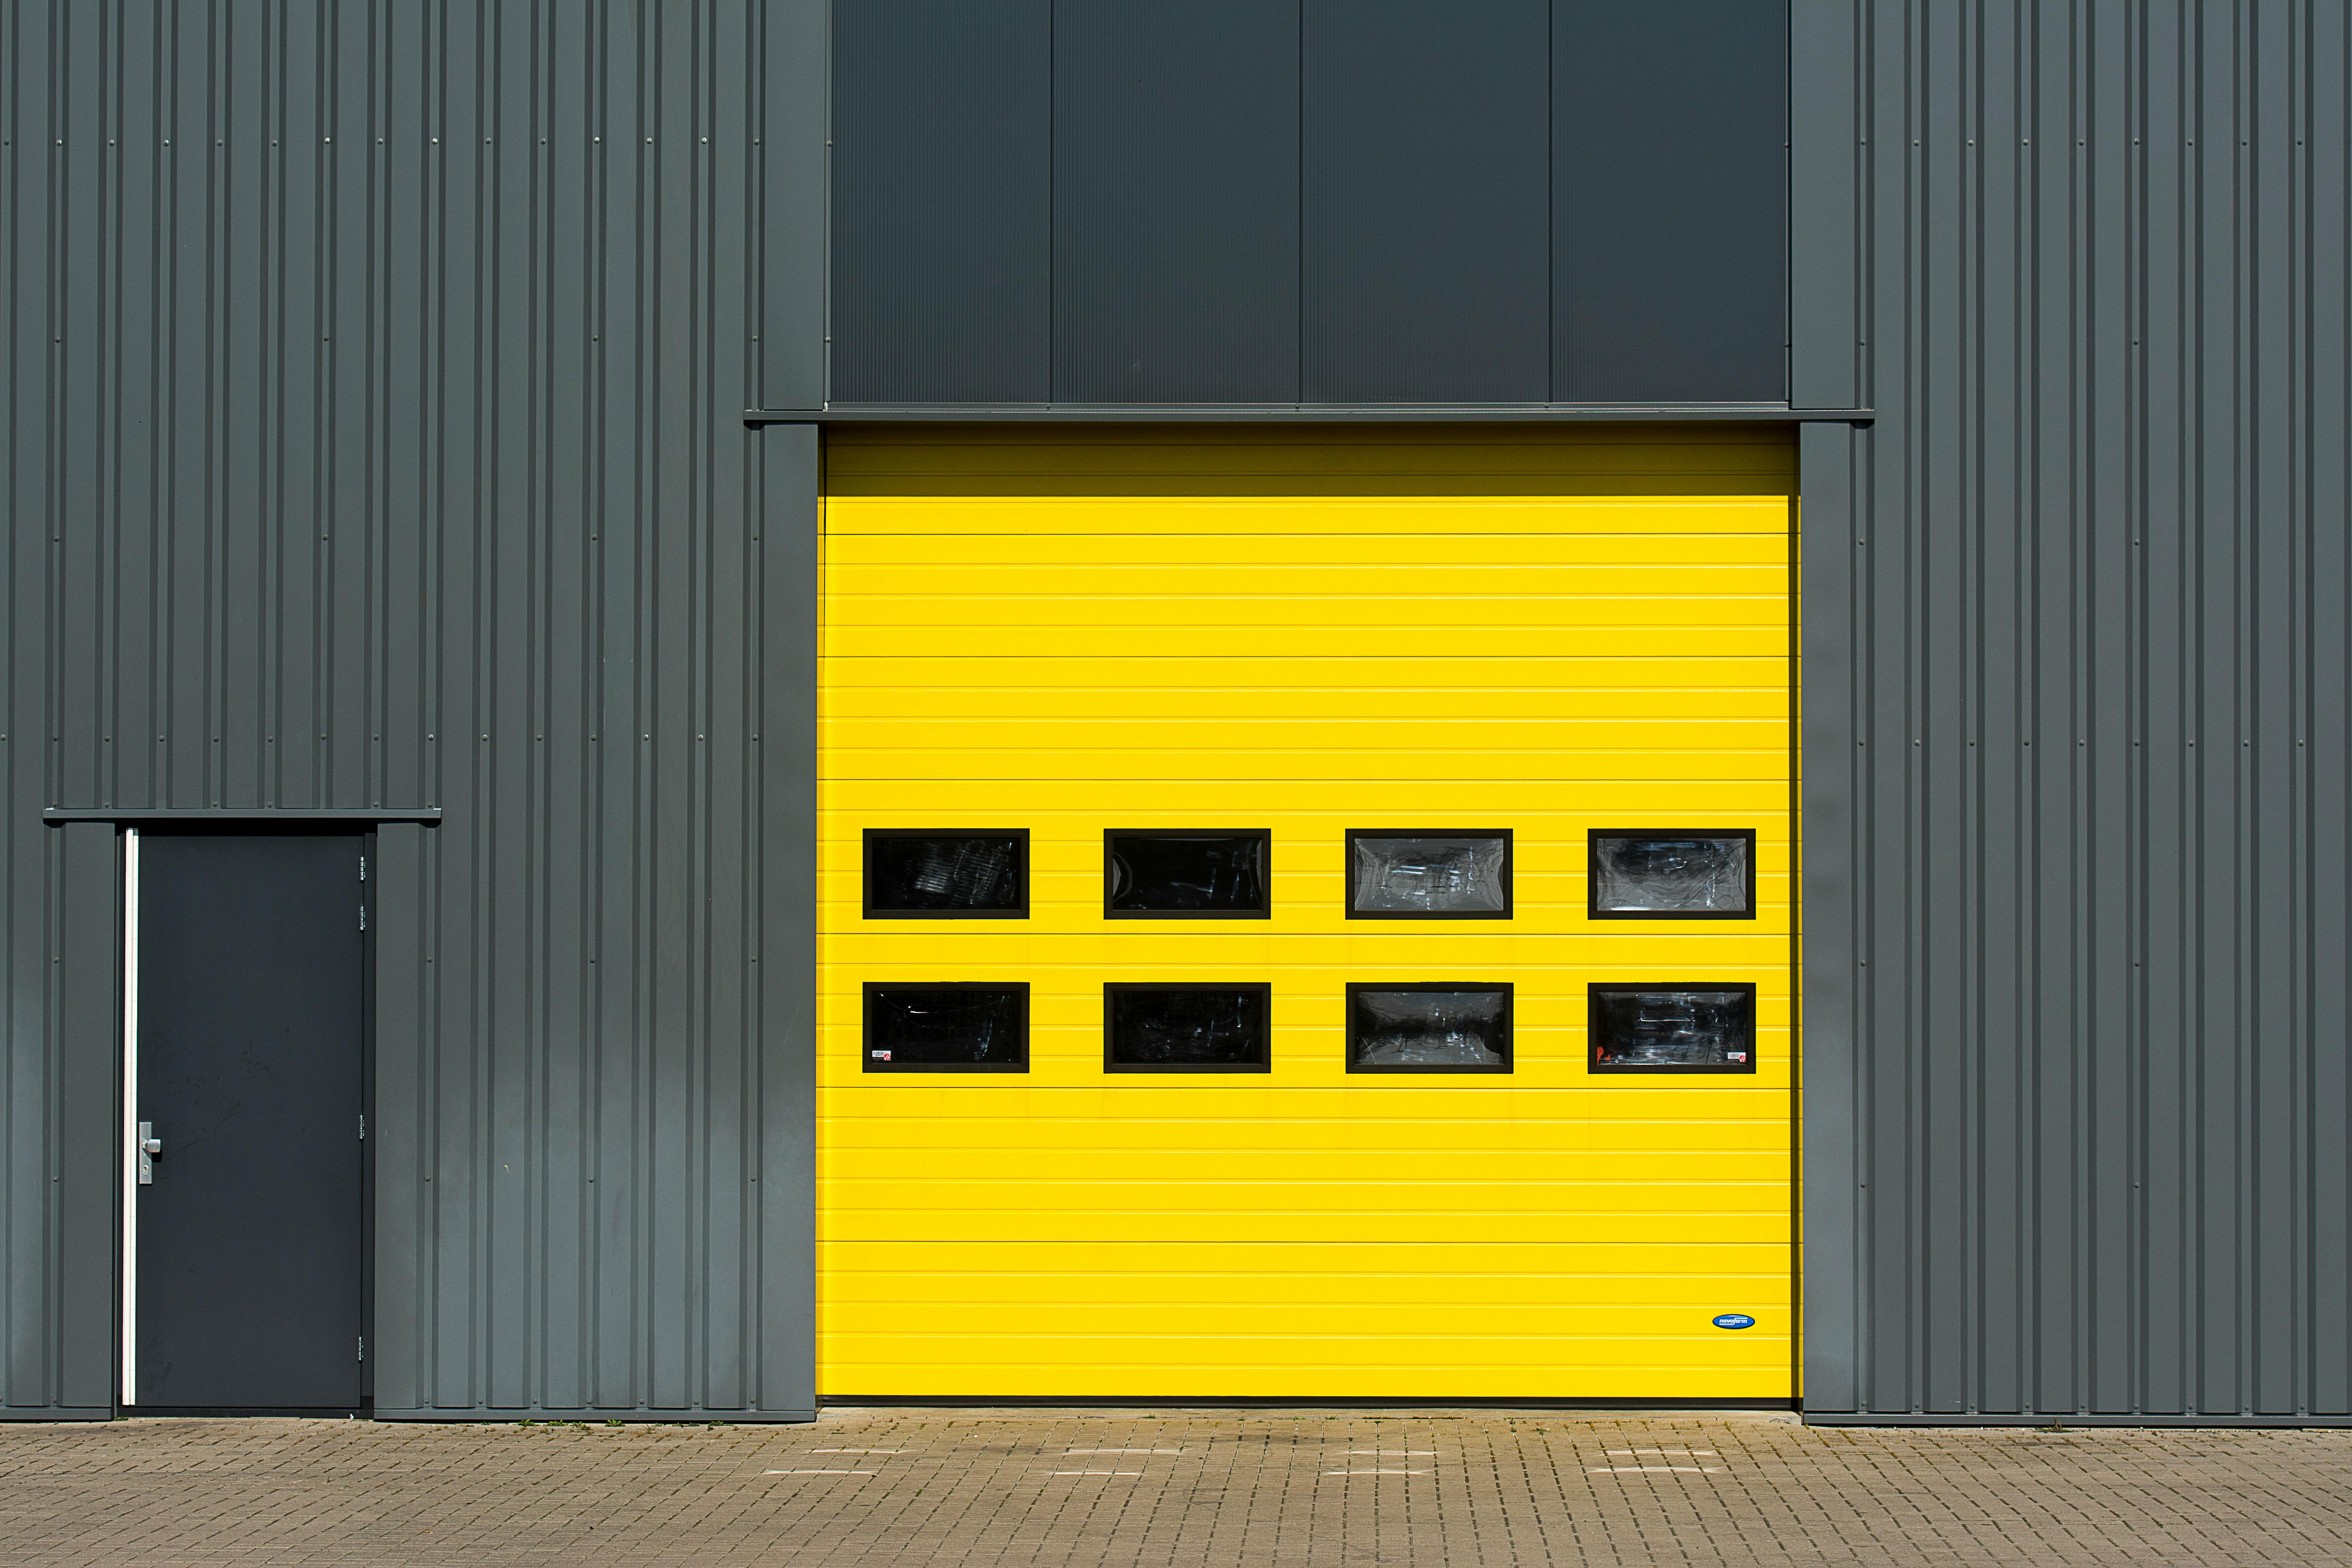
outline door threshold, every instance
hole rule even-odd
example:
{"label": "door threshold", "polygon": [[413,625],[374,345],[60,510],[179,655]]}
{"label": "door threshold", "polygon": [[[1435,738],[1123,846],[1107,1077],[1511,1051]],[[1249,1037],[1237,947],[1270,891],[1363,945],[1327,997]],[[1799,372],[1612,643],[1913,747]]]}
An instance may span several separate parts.
{"label": "door threshold", "polygon": [[205,1406],[119,1405],[118,1419],[163,1418],[294,1418],[327,1420],[373,1419],[373,1405],[364,1404],[355,1407]]}

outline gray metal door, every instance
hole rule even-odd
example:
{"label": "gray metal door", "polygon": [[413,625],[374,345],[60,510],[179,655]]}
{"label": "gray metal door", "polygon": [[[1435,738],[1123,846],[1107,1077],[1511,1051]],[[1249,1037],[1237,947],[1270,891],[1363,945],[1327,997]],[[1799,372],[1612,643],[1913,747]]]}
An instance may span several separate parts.
{"label": "gray metal door", "polygon": [[130,1047],[135,1149],[130,1387],[138,1408],[358,1410],[362,1397],[364,1263],[362,839],[353,836],[146,833],[135,852],[135,1036]]}

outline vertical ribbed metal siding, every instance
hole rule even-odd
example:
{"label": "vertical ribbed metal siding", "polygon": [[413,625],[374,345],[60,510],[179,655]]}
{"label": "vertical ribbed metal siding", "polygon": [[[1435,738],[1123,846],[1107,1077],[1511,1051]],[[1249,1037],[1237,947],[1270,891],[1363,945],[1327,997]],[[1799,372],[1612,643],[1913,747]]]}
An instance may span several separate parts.
{"label": "vertical ribbed metal siding", "polygon": [[1802,0],[1794,9],[1795,402],[1876,408],[1873,427],[1809,426],[1804,449],[1808,1410],[1813,1415],[2341,1420],[2352,1412],[2352,1127],[2347,625],[2352,623],[2352,349],[2348,344],[2352,34],[2340,4]]}
{"label": "vertical ribbed metal siding", "polygon": [[[8,8],[0,23],[0,272],[9,633],[5,700],[5,1098],[0,1163],[7,1407],[102,1408],[110,1395],[113,847],[106,826],[43,827],[42,807],[443,807],[441,826],[386,826],[380,885],[377,1403],[386,1414],[550,1410],[805,1412],[811,1407],[808,1273],[815,438],[806,426],[747,432],[739,412],[760,400],[752,323],[820,320],[762,299],[759,238],[790,226],[762,205],[814,164],[811,147],[767,165],[756,142],[775,104],[823,89],[823,59],[781,57],[768,30],[808,39],[818,0]],[[771,377],[815,362],[804,345],[767,350]]]}

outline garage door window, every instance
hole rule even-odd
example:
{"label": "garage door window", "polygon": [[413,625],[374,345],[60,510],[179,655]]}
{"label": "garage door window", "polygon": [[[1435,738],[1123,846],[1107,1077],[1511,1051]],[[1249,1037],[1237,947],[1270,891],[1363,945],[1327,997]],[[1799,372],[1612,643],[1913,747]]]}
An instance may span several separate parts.
{"label": "garage door window", "polygon": [[1026,829],[986,830],[867,829],[865,836],[865,914],[866,918],[1027,918],[1028,835]]}
{"label": "garage door window", "polygon": [[1396,831],[1352,830],[1348,833],[1348,916],[1358,919],[1460,918],[1508,919],[1511,914],[1511,836],[1508,830]]}
{"label": "garage door window", "polygon": [[1265,918],[1270,915],[1269,879],[1270,830],[1173,831],[1112,829],[1105,833],[1105,913],[1111,918]]}
{"label": "garage door window", "polygon": [[1027,1023],[1028,984],[943,983],[931,984],[869,984],[865,986],[864,1068],[868,1072],[1026,1072],[1028,1064]]}
{"label": "garage door window", "polygon": [[1506,984],[1433,983],[1405,984],[1350,984],[1348,988],[1348,1070],[1360,1073],[1510,1072],[1512,1062],[1512,986]]}
{"label": "garage door window", "polygon": [[1590,917],[1596,919],[1736,919],[1755,917],[1754,880],[1755,835],[1751,829],[1686,833],[1633,830],[1594,830],[1589,839]]}
{"label": "garage door window", "polygon": [[1222,1072],[1262,1072],[1269,1069],[1270,985],[1264,984],[1113,984],[1105,985],[1105,1069],[1113,1072],[1208,1071]]}
{"label": "garage door window", "polygon": [[1590,988],[1590,1069],[1594,1072],[1696,1073],[1751,1073],[1756,1070],[1755,985],[1748,984],[1710,984],[1678,986],[1593,984]]}

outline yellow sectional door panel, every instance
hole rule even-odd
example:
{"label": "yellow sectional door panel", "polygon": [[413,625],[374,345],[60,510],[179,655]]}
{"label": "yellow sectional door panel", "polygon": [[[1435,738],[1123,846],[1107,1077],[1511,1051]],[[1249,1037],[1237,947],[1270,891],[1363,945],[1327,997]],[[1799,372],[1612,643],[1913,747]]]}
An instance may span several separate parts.
{"label": "yellow sectional door panel", "polygon": [[[819,1387],[824,1397],[1783,1399],[1793,1395],[1793,447],[1778,429],[1652,426],[1631,429],[835,429],[827,436],[821,774]],[[1345,1069],[1348,984],[1456,981],[1512,986],[1514,1064],[1509,1073],[1351,1074]],[[1509,920],[1348,920],[1345,846],[1349,829],[1511,829],[1515,894]],[[1600,1074],[1588,1069],[1588,984],[1753,984],[1757,1065],[1752,1074]],[[1272,1063],[1265,1072],[1107,1073],[1104,985],[1152,980],[1269,984]],[[1031,860],[1025,920],[865,919],[862,845],[866,829],[1026,829]],[[1017,982],[1029,987],[1027,1072],[862,1071],[862,990],[868,983]],[[1270,919],[1106,919],[1106,829],[1270,830]],[[1755,919],[1589,919],[1588,831],[1754,832]]]}

